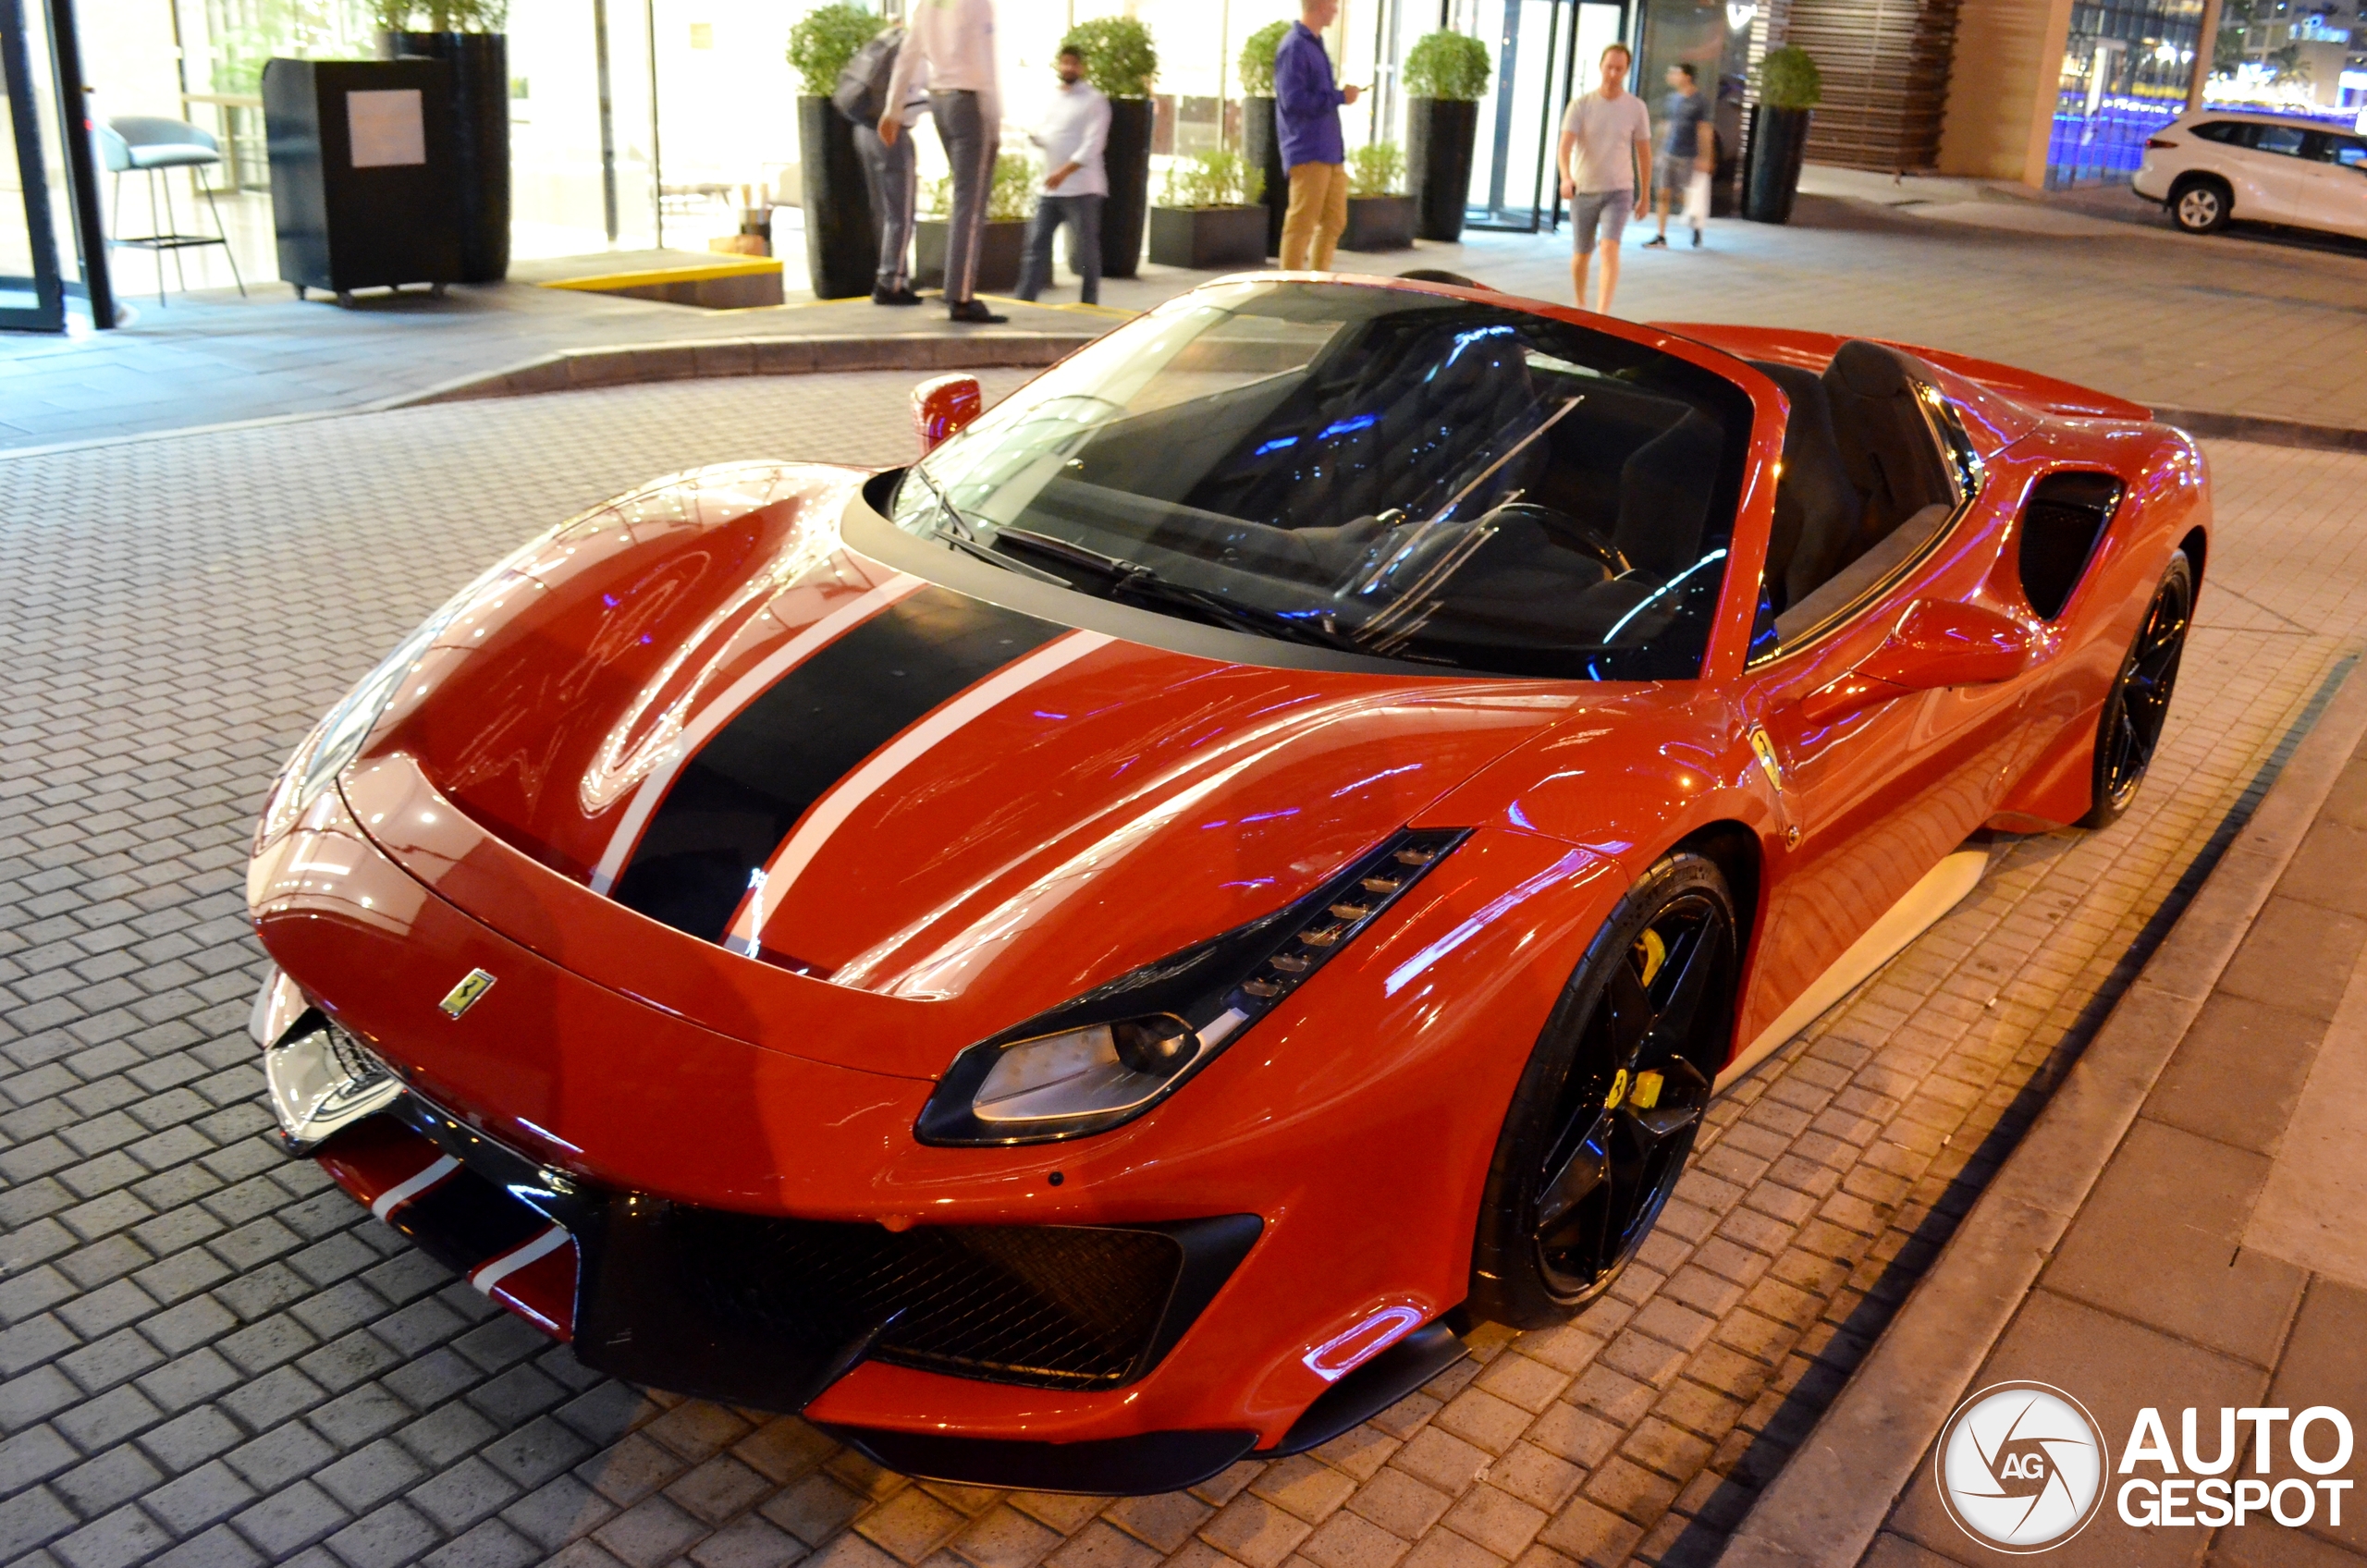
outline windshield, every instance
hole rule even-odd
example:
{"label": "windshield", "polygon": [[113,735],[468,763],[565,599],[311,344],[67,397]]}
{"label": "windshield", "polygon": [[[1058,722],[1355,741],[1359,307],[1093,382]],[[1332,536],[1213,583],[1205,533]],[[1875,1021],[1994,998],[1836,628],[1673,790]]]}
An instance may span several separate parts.
{"label": "windshield", "polygon": [[1495,305],[1370,285],[1281,283],[1226,284],[1193,292],[1107,336],[1009,398],[903,477],[890,508],[899,527],[1106,597],[1282,639],[1467,670],[1597,679],[1685,679],[1698,675],[1723,581],[1752,410],[1740,388],[1703,368],[1629,340]]}

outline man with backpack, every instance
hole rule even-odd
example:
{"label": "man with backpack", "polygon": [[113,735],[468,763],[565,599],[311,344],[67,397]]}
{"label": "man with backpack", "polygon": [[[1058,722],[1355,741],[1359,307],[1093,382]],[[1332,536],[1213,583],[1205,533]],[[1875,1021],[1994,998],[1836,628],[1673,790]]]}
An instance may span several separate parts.
{"label": "man with backpack", "polygon": [[944,296],[952,322],[993,325],[1006,320],[975,297],[975,278],[983,242],[1001,117],[995,50],[993,0],[914,0],[908,37],[899,52],[877,131],[882,142],[892,147],[902,132],[901,105],[916,81],[926,80],[931,116],[951,167],[953,192],[948,230]]}
{"label": "man with backpack", "polygon": [[[914,230],[916,192],[915,152],[908,133],[891,142],[883,140],[876,127],[889,108],[887,95],[905,37],[904,29],[890,25],[867,43],[840,72],[833,104],[854,124],[853,137],[864,166],[872,214],[878,229],[878,261],[872,299],[877,305],[912,306],[923,302],[911,287],[909,259]],[[928,107],[924,67],[894,116],[905,133]]]}

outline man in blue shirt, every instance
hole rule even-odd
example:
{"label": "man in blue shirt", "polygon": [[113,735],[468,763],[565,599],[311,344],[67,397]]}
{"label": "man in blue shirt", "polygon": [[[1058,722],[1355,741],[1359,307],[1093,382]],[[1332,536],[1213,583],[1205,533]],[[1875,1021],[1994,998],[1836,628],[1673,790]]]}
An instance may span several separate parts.
{"label": "man in blue shirt", "polygon": [[1289,187],[1289,202],[1282,234],[1281,262],[1284,270],[1329,270],[1338,239],[1346,226],[1348,185],[1339,108],[1357,102],[1358,87],[1335,85],[1331,64],[1319,35],[1336,18],[1341,0],[1302,0],[1301,19],[1292,27],[1276,52],[1274,78],[1279,141]]}

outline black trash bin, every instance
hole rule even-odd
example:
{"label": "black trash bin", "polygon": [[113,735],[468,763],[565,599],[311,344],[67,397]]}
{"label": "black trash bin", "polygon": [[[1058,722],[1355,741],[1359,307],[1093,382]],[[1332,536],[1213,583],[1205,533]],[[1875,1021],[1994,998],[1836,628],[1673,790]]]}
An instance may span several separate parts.
{"label": "black trash bin", "polygon": [[308,289],[328,290],[345,303],[355,289],[423,284],[440,288],[463,277],[459,172],[449,107],[451,67],[441,60],[339,61],[274,58],[266,63],[262,82],[280,276],[303,296]]}

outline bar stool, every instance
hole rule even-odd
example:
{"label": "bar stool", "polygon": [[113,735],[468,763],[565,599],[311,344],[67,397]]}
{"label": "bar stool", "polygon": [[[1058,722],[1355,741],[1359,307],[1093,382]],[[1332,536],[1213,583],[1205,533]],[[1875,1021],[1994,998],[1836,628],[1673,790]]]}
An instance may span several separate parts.
{"label": "bar stool", "polygon": [[212,190],[197,180],[196,169],[221,162],[218,143],[212,134],[194,125],[163,116],[126,116],[113,117],[97,129],[104,165],[113,177],[116,222],[120,227],[120,178],[124,172],[142,172],[148,178],[152,229],[156,227],[160,178],[174,167],[190,168],[193,191],[203,196],[215,220],[216,237],[180,234],[173,214],[168,178],[162,179],[164,228],[147,236],[112,238],[111,246],[149,249],[155,256],[160,306],[166,300],[162,272],[164,252],[173,251],[178,286],[186,292],[186,277],[178,252],[190,247],[222,245],[241,295],[246,293]]}

